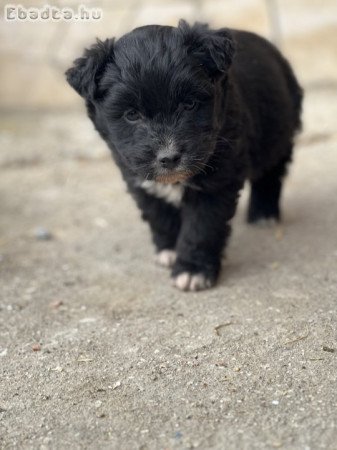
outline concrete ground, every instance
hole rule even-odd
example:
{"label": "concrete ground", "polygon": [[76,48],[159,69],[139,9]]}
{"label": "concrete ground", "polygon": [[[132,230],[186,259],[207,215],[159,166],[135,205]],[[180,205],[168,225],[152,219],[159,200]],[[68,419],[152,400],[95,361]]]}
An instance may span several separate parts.
{"label": "concrete ground", "polygon": [[[5,55],[5,69],[0,76],[3,102],[0,119],[0,449],[66,449],[163,450],[186,449],[249,450],[254,449],[337,450],[337,134],[337,75],[336,38],[328,12],[315,0],[306,2],[325,16],[326,26],[315,25],[310,33],[301,35],[300,27],[283,43],[305,86],[304,127],[286,185],[283,202],[284,220],[282,227],[262,229],[246,225],[244,219],[248,193],[244,190],[233,225],[234,230],[218,287],[201,293],[182,293],[171,287],[167,270],[155,266],[149,233],[106,150],[83,111],[69,106],[76,96],[62,85],[60,72],[51,79],[45,71],[45,91],[31,88],[25,97],[11,54]],[[33,78],[31,65],[46,64],[37,58],[20,66],[24,75]],[[300,0],[288,3],[292,17],[304,21],[299,8]],[[323,64],[312,64],[311,50],[320,56]],[[15,47],[20,31],[6,45]],[[55,96],[45,95],[55,85]]]}
{"label": "concrete ground", "polygon": [[[168,273],[155,265],[148,231],[126,190],[118,172],[83,114],[25,116],[1,119],[6,131],[3,144],[1,181],[1,228],[0,377],[0,448],[87,449],[270,449],[337,449],[337,334],[336,317],[337,295],[337,256],[336,221],[337,163],[335,121],[337,106],[330,102],[333,90],[325,88],[307,92],[306,123],[311,132],[305,132],[300,140],[285,192],[283,229],[257,229],[244,224],[245,194],[234,222],[234,231],[219,286],[209,291],[192,294],[180,293],[170,286]],[[69,140],[74,126],[88,143],[96,142],[96,153],[89,155],[76,147],[83,142]],[[52,233],[51,240],[40,240],[40,226]],[[48,151],[54,152],[52,160],[45,158]]]}

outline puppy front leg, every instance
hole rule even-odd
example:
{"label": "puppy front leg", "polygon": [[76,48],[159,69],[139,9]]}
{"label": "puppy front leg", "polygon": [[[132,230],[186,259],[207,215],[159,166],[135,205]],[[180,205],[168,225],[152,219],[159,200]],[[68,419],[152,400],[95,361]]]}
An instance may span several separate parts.
{"label": "puppy front leg", "polygon": [[143,189],[139,188],[140,189],[132,188],[131,192],[138,206],[142,213],[142,218],[149,223],[154,244],[156,248],[156,262],[165,267],[171,267],[176,259],[176,253],[175,248],[177,239],[181,224],[180,212],[177,208],[161,199],[155,197],[146,193]]}
{"label": "puppy front leg", "polygon": [[228,222],[233,216],[235,212],[237,200],[237,193],[227,194],[211,194],[197,193],[193,192],[189,199],[187,195],[182,211],[182,222],[181,229],[177,244],[177,259],[173,267],[172,274],[174,285],[178,288],[185,291],[196,291],[212,287],[215,283],[220,272],[222,251],[230,233],[230,227]]}

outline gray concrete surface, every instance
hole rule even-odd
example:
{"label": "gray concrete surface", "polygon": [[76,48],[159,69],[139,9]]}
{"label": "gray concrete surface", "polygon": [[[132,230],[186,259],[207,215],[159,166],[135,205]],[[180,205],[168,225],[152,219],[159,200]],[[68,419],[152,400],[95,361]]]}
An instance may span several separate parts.
{"label": "gray concrete surface", "polygon": [[[210,291],[192,294],[180,293],[170,286],[168,272],[154,265],[149,234],[105,148],[82,113],[11,115],[2,116],[0,199],[1,261],[0,344],[0,449],[191,449],[337,449],[337,326],[337,248],[336,219],[337,165],[335,120],[337,113],[334,88],[330,86],[308,90],[305,108],[305,131],[299,140],[294,164],[286,186],[283,229],[257,229],[244,224],[246,192],[242,197],[234,224],[234,232],[219,285]],[[52,233],[51,240],[37,240],[37,227],[44,227]],[[84,143],[96,149],[90,153]]]}

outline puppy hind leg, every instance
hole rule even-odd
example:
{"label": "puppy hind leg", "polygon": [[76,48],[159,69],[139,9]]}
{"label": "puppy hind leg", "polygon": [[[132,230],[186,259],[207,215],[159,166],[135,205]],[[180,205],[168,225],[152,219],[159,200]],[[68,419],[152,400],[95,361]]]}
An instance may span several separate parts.
{"label": "puppy hind leg", "polygon": [[248,210],[247,219],[248,223],[257,223],[266,220],[273,220],[280,221],[281,217],[280,206],[280,202],[283,180],[287,170],[287,165],[291,159],[291,151],[289,155],[285,157],[275,166],[263,174],[260,178],[251,181],[251,191]]}

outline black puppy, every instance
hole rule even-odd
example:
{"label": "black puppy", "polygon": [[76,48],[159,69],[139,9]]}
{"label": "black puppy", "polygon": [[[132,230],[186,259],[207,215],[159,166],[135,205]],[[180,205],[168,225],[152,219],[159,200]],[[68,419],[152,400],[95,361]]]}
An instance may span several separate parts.
{"label": "black puppy", "polygon": [[222,252],[230,233],[229,223],[235,212],[239,192],[247,177],[251,183],[251,195],[248,213],[248,223],[266,219],[280,219],[279,200],[287,164],[291,159],[294,134],[300,127],[302,91],[288,63],[274,46],[255,34],[227,29],[213,30],[202,24],[189,25],[182,20],[177,28],[165,26],[147,26],[136,29],[117,40],[99,41],[84,53],[66,73],[68,82],[85,100],[89,116],[103,139],[107,142],[128,186],[151,229],[159,263],[172,267],[174,285],[183,290],[196,290],[212,287],[220,271]]}

